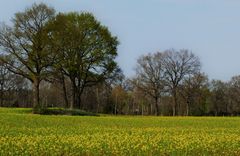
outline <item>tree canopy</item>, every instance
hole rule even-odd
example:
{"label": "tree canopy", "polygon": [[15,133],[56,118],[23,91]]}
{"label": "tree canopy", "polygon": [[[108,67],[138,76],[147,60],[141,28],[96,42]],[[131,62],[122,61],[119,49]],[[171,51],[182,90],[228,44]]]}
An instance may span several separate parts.
{"label": "tree canopy", "polygon": [[104,26],[99,23],[91,13],[78,13],[74,12],[65,14],[61,13],[56,16],[54,20],[49,23],[51,46],[56,50],[55,52],[57,56],[57,61],[54,67],[61,72],[70,79],[72,87],[72,102],[71,107],[78,106],[80,109],[81,105],[81,96],[85,88],[93,85],[106,79],[111,76],[111,75],[117,67],[117,63],[115,61],[117,54],[117,48],[118,42],[116,37],[112,36],[109,30]]}
{"label": "tree canopy", "polygon": [[1,57],[1,61],[5,62],[9,71],[22,76],[30,80],[33,85],[34,97],[33,104],[34,102],[34,107],[40,107],[39,90],[39,85],[42,80],[48,76],[48,69],[53,63],[53,59],[51,53],[51,49],[49,49],[47,37],[48,33],[46,28],[46,24],[54,17],[55,10],[42,3],[38,4],[33,4],[32,7],[26,9],[25,11],[16,13],[13,19],[13,26],[2,25],[0,32],[0,46],[3,51],[4,56]]}

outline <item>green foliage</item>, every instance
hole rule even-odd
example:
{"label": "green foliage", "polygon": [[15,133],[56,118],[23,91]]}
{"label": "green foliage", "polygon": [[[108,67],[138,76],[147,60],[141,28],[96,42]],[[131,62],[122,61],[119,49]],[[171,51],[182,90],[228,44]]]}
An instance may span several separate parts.
{"label": "green foliage", "polygon": [[[107,73],[111,73],[116,67],[116,63],[114,60],[117,55],[117,47],[118,43],[117,38],[112,36],[109,30],[104,26],[99,23],[91,13],[78,13],[74,12],[72,13],[66,13],[68,14],[59,13],[55,18],[55,19],[49,22],[48,27],[50,33],[51,45],[56,48],[57,57],[59,64],[55,65],[59,68],[61,67],[64,71],[66,75],[69,75],[82,78],[83,79],[88,74],[90,76],[85,78],[91,78],[91,76],[106,76]],[[92,77],[92,82],[94,79]]]}
{"label": "green foliage", "polygon": [[98,21],[95,18],[91,13],[79,13],[73,12],[71,13],[60,13],[52,20],[48,24],[49,36],[50,40],[49,45],[51,49],[55,49],[56,57],[55,63],[54,67],[57,73],[62,73],[70,79],[72,88],[72,98],[71,108],[78,105],[78,108],[80,108],[81,100],[81,96],[86,87],[92,86],[109,78],[115,70],[117,66],[115,59],[117,55],[117,48],[118,42],[116,37],[112,36],[109,30]]}
{"label": "green foliage", "polygon": [[[28,114],[19,113],[19,109],[10,109],[0,108],[0,155],[240,155],[240,118],[234,117],[141,117],[121,116],[117,117],[109,116],[92,117],[66,116],[55,116]],[[20,108],[20,113],[24,110]]]}

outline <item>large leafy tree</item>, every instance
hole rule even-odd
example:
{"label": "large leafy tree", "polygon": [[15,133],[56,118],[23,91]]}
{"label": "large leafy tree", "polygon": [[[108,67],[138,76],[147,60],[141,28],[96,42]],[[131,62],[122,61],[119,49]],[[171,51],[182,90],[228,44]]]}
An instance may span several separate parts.
{"label": "large leafy tree", "polygon": [[41,2],[40,4],[33,4],[32,7],[26,9],[25,11],[16,13],[13,19],[13,25],[11,26],[2,25],[0,32],[0,47],[3,51],[3,55],[0,59],[7,65],[8,70],[14,73],[22,76],[26,78],[31,81],[33,88],[34,96],[33,100],[35,109],[40,107],[39,86],[41,81],[46,78],[49,68],[52,64],[52,60],[51,50],[49,49],[47,37],[48,36],[48,32],[46,28],[46,24],[50,19],[54,17],[55,12],[53,8],[50,8]]}
{"label": "large leafy tree", "polygon": [[99,82],[103,81],[110,77],[115,70],[116,72],[117,65],[114,59],[117,55],[117,47],[118,43],[117,38],[112,36],[107,27],[100,24],[91,13],[74,13],[65,14],[61,13],[57,15],[55,19],[50,22],[48,27],[52,30],[49,35],[51,41],[51,45],[55,50],[58,56],[56,60],[55,69],[59,71],[65,75],[65,77],[69,78],[71,82],[72,93],[71,108],[76,107],[81,108],[81,96],[83,93],[85,88],[94,85]]}

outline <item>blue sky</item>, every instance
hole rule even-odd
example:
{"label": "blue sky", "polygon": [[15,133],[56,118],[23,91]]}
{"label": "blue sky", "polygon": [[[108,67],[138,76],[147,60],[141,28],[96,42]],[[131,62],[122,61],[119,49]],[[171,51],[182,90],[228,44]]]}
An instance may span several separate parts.
{"label": "blue sky", "polygon": [[93,13],[102,24],[108,26],[111,32],[116,35],[121,43],[118,50],[119,54],[117,60],[126,76],[134,76],[134,68],[136,64],[136,60],[140,55],[152,52],[161,51],[171,48],[178,49],[186,48],[192,50],[196,55],[200,57],[202,64],[202,71],[209,75],[210,79],[214,79],[229,80],[232,76],[240,74],[240,0],[117,0],[49,0],[23,0],[19,1],[13,0],[0,0],[0,21],[9,22],[16,12],[24,10],[28,6],[35,2],[43,2],[53,7],[58,11],[64,12],[73,11],[89,11]]}

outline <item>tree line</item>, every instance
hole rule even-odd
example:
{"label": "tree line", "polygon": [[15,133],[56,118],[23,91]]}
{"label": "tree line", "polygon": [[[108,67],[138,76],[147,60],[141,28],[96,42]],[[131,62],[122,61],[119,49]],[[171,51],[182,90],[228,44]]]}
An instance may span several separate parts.
{"label": "tree line", "polygon": [[240,115],[240,101],[239,97],[240,93],[240,76],[235,76],[228,82],[223,82],[219,80],[215,80],[209,81],[207,75],[202,72],[200,60],[194,53],[187,49],[176,50],[170,49],[160,52],[143,55],[138,58],[135,71],[135,76],[130,78],[126,78],[115,60],[117,56],[117,47],[119,43],[118,39],[90,13],[84,12],[57,13],[54,9],[42,3],[38,4],[34,4],[22,12],[16,13],[12,21],[12,25],[2,24],[0,30],[0,106],[11,107],[32,107],[34,111],[50,107],[59,107],[71,109],[75,108],[98,113],[123,114],[134,115],[167,115],[171,116],[182,115],[213,115],[217,116],[222,115]]}

